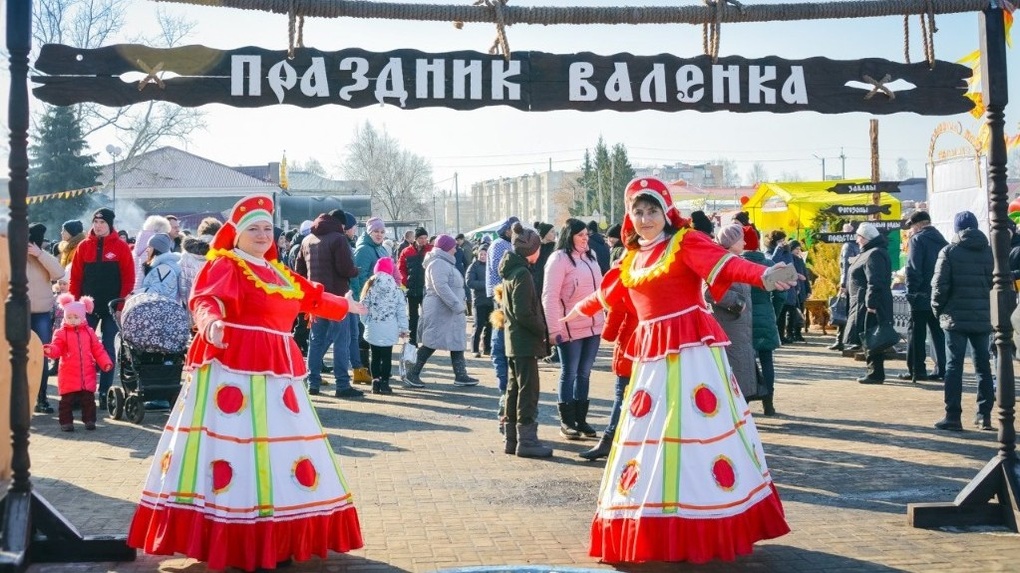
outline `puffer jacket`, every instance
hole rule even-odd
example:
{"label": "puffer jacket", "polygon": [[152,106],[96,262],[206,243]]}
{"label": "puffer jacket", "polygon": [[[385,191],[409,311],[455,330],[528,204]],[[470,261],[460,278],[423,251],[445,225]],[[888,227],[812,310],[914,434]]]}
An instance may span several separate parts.
{"label": "puffer jacket", "polygon": [[[387,249],[381,244],[376,244],[369,233],[364,233],[358,238],[357,245],[354,251],[354,263],[358,270],[358,280],[359,284],[364,285],[373,274],[376,262],[382,258],[391,256]],[[399,275],[397,269],[397,265],[394,265],[394,269],[391,276],[395,279],[399,279]],[[360,288],[354,292],[355,300],[360,300],[361,292]]]}
{"label": "puffer jacket", "polygon": [[367,312],[361,319],[365,326],[364,338],[369,344],[382,347],[395,345],[399,340],[399,334],[409,330],[406,298],[391,274],[376,274],[374,279],[362,298],[361,302],[365,305]]}
{"label": "puffer jacket", "polygon": [[463,351],[467,348],[466,331],[466,304],[463,277],[456,268],[454,256],[450,253],[435,248],[424,257],[425,293],[423,300],[417,339],[424,346],[439,350]]}
{"label": "puffer jacket", "polygon": [[295,264],[296,272],[314,282],[322,283],[326,292],[343,297],[351,288],[350,279],[358,275],[358,269],[354,263],[351,249],[341,223],[329,214],[321,214],[314,220],[311,232],[301,243],[301,252]]}
{"label": "puffer jacket", "polygon": [[467,286],[472,289],[475,304],[481,306],[493,306],[492,298],[487,294],[486,285],[486,263],[476,260],[469,266],[465,281]]}
{"label": "puffer jacket", "polygon": [[58,391],[60,395],[82,391],[96,392],[97,386],[96,363],[104,371],[112,370],[113,364],[93,329],[84,322],[76,326],[65,324],[54,333],[51,343],[44,346],[44,353],[49,359],[60,359],[58,370]]}
{"label": "puffer jacket", "polygon": [[[752,334],[752,343],[755,351],[771,351],[780,347],[781,342],[777,326],[777,319],[775,311],[775,301],[785,299],[784,293],[780,291],[774,291],[770,292],[756,287],[751,288]],[[761,251],[746,251],[741,255],[744,259],[761,265],[772,266]]]}
{"label": "puffer jacket", "polygon": [[602,274],[597,260],[590,256],[558,250],[549,258],[545,270],[542,302],[551,343],[558,344],[600,335],[603,329],[605,320],[604,313],[599,312],[590,317],[583,316],[565,323],[561,321],[576,304],[597,291],[602,281]]}
{"label": "puffer jacket", "polygon": [[168,252],[157,256],[153,260],[149,270],[143,278],[139,292],[153,293],[178,302],[186,302],[187,294],[182,294],[181,281],[180,253]]}
{"label": "puffer jacket", "polygon": [[868,308],[876,310],[877,323],[893,323],[893,300],[891,288],[891,260],[887,251],[888,241],[884,235],[880,235],[863,246],[861,253],[853,262],[848,272],[848,283],[847,287],[849,295],[848,322],[844,331],[844,344],[856,344],[860,335],[866,330]]}
{"label": "puffer jacket", "polygon": [[922,311],[930,308],[931,300],[931,286],[937,260],[939,254],[948,243],[939,231],[931,225],[922,228],[909,239],[909,253],[906,268],[906,295],[912,310]]}
{"label": "puffer jacket", "polygon": [[118,236],[116,229],[111,226],[109,236],[97,237],[91,230],[86,239],[78,247],[72,260],[69,281],[69,292],[77,299],[84,295],[91,296],[94,300],[94,315],[104,317],[109,315],[108,303],[117,298],[125,298],[133,290],[135,282],[135,267],[131,249],[127,243]]}
{"label": "puffer jacket", "polygon": [[51,313],[53,306],[53,298],[52,282],[64,276],[64,269],[57,258],[51,254],[40,249],[38,256],[28,255],[26,269],[28,292],[31,313]]}
{"label": "puffer jacket", "polygon": [[967,333],[986,333],[991,331],[990,310],[993,264],[993,256],[987,237],[978,229],[965,229],[953,237],[952,242],[939,253],[932,282],[931,304],[933,313],[939,318],[940,325],[943,329]]}
{"label": "puffer jacket", "polygon": [[504,257],[499,269],[500,275],[503,279],[503,311],[505,319],[504,327],[506,346],[506,355],[510,357],[543,357],[549,354],[547,331],[541,307],[530,269],[525,258],[510,250]]}

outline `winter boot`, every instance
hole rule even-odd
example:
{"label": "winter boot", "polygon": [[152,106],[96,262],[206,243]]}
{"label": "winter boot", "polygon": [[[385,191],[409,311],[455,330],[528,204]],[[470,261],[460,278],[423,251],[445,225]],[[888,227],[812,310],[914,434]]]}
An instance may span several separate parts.
{"label": "winter boot", "polygon": [[409,366],[403,378],[403,385],[409,388],[423,388],[426,386],[421,379],[420,374],[429,357],[434,353],[434,349],[423,346],[419,346],[417,350],[415,363]]}
{"label": "winter boot", "polygon": [[380,383],[378,379],[373,379],[371,383],[372,387],[371,390],[372,394],[378,394],[380,393],[379,389],[379,385]]}
{"label": "winter boot", "polygon": [[770,395],[763,398],[762,401],[764,410],[763,415],[766,416],[772,416],[776,415],[776,411],[774,407],[773,397],[774,396]]}
{"label": "winter boot", "polygon": [[558,403],[558,408],[560,416],[560,434],[565,438],[573,440],[580,438],[580,433],[577,429],[576,424],[576,408],[574,400],[569,402]]}
{"label": "winter boot", "polygon": [[507,400],[505,392],[499,397],[498,406],[497,417],[499,424],[499,433],[505,435],[507,421],[506,410],[506,402]]}
{"label": "winter boot", "polygon": [[374,381],[367,367],[363,367],[353,369],[352,383],[357,384],[373,384],[373,390],[374,388]]}
{"label": "winter boot", "polygon": [[518,447],[518,443],[517,426],[514,424],[507,424],[504,429],[504,453],[508,455],[515,455]]}
{"label": "winter boot", "polygon": [[589,400],[575,401],[575,427],[578,432],[589,438],[597,437],[597,431],[586,422],[586,418],[590,402]]}
{"label": "winter boot", "polygon": [[455,376],[454,385],[463,387],[474,386],[478,384],[479,380],[468,375],[465,359],[463,351],[451,351],[451,362]]}
{"label": "winter boot", "polygon": [[533,458],[546,458],[552,456],[553,450],[539,442],[537,435],[538,424],[536,422],[529,424],[516,424],[517,442],[516,454],[518,457]]}
{"label": "winter boot", "polygon": [[389,395],[393,394],[393,391],[389,384],[389,379],[381,379],[378,383],[378,392],[374,391],[372,392],[384,395]]}
{"label": "winter boot", "polygon": [[605,432],[599,442],[595,447],[587,451],[578,454],[581,458],[592,461],[608,456],[611,449],[615,432]]}

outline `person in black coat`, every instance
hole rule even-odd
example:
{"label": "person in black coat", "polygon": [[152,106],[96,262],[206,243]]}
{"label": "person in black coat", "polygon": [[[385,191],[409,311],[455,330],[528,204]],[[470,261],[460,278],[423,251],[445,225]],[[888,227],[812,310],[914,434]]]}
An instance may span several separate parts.
{"label": "person in black coat", "polygon": [[490,316],[494,309],[493,299],[486,294],[486,272],[487,253],[485,249],[479,248],[475,254],[476,258],[470,265],[466,277],[466,286],[473,291],[474,311],[474,330],[472,340],[472,349],[475,358],[480,358],[483,353],[488,356],[491,352],[492,326],[490,320]]}
{"label": "person in black coat", "polygon": [[[939,231],[932,226],[929,214],[924,211],[915,211],[907,221],[910,226],[909,253],[906,268],[906,295],[911,309],[907,358],[908,372],[897,375],[900,379],[917,381],[930,380],[941,380],[944,375],[946,366],[945,336],[931,308],[931,287],[934,274],[936,261],[940,252],[948,243]],[[936,370],[930,377],[926,372],[927,342],[927,333],[930,332],[936,355]]]}
{"label": "person in black coat", "polygon": [[610,248],[605,239],[599,232],[598,225],[594,220],[588,223],[587,226],[589,241],[589,247],[594,253],[599,266],[603,275],[607,273],[610,267]]}
{"label": "person in black coat", "polygon": [[977,428],[991,430],[991,410],[995,400],[990,362],[989,336],[992,330],[990,315],[990,294],[992,286],[993,256],[987,237],[978,227],[977,217],[969,211],[962,211],[954,217],[955,234],[951,243],[939,253],[932,282],[931,303],[932,309],[946,333],[947,361],[944,387],[945,417],[934,425],[938,430],[961,431],[963,361],[969,344],[978,383],[977,402],[978,411],[974,422]]}
{"label": "person in black coat", "polygon": [[[861,248],[861,253],[852,263],[848,272],[849,312],[844,342],[848,344],[850,332],[857,332],[861,340],[865,340],[864,333],[882,323],[891,323],[893,319],[893,301],[891,287],[891,260],[887,251],[888,241],[871,223],[861,223],[856,230],[856,239]],[[876,353],[866,352],[867,375],[856,380],[862,384],[882,384],[885,378],[884,363],[884,353]]]}

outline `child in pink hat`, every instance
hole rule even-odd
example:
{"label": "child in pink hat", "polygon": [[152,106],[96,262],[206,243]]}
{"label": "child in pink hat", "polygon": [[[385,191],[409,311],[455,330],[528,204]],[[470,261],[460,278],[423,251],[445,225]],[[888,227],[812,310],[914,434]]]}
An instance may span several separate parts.
{"label": "child in pink hat", "polygon": [[86,315],[93,311],[93,298],[84,296],[77,302],[70,293],[63,293],[56,298],[63,311],[63,322],[53,335],[52,342],[44,347],[44,353],[49,359],[60,359],[57,376],[60,399],[58,413],[61,430],[69,432],[74,430],[73,423],[72,406],[76,400],[81,404],[82,420],[87,430],[96,430],[96,405],[94,397],[97,386],[96,364],[105,372],[113,370],[113,364],[94,331],[86,322]]}
{"label": "child in pink hat", "polygon": [[373,275],[366,281],[361,294],[361,302],[367,307],[367,312],[362,318],[365,325],[364,338],[370,345],[372,384],[372,394],[393,394],[390,385],[393,346],[408,335],[407,301],[393,276],[394,266],[393,258],[383,256],[375,263]]}

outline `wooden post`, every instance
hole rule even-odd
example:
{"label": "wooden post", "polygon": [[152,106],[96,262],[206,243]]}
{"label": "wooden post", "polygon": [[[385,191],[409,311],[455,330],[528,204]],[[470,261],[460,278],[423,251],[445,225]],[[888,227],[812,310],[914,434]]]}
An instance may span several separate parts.
{"label": "wooden post", "polygon": [[999,448],[997,454],[964,488],[952,503],[924,503],[908,505],[908,519],[912,526],[927,528],[967,525],[1004,525],[1017,532],[1020,513],[1017,503],[1020,486],[1018,482],[1014,419],[1015,387],[1011,343],[1012,331],[1010,316],[1017,303],[1008,262],[1010,239],[1007,226],[1008,192],[1006,181],[1007,158],[1004,128],[1004,109],[1008,101],[1004,11],[994,0],[981,16],[982,88],[990,137],[989,167],[990,179],[990,234],[994,262],[991,316],[994,330],[994,340],[998,355],[996,396],[999,424]]}
{"label": "wooden post", "polygon": [[[879,124],[877,119],[871,119],[869,123],[869,128],[871,155],[871,182],[877,184],[881,179],[879,148],[879,141],[878,137],[879,131]],[[881,193],[876,190],[872,195],[872,204],[876,205],[880,205],[881,201]],[[870,217],[874,220],[880,220],[880,214],[876,212]]]}

